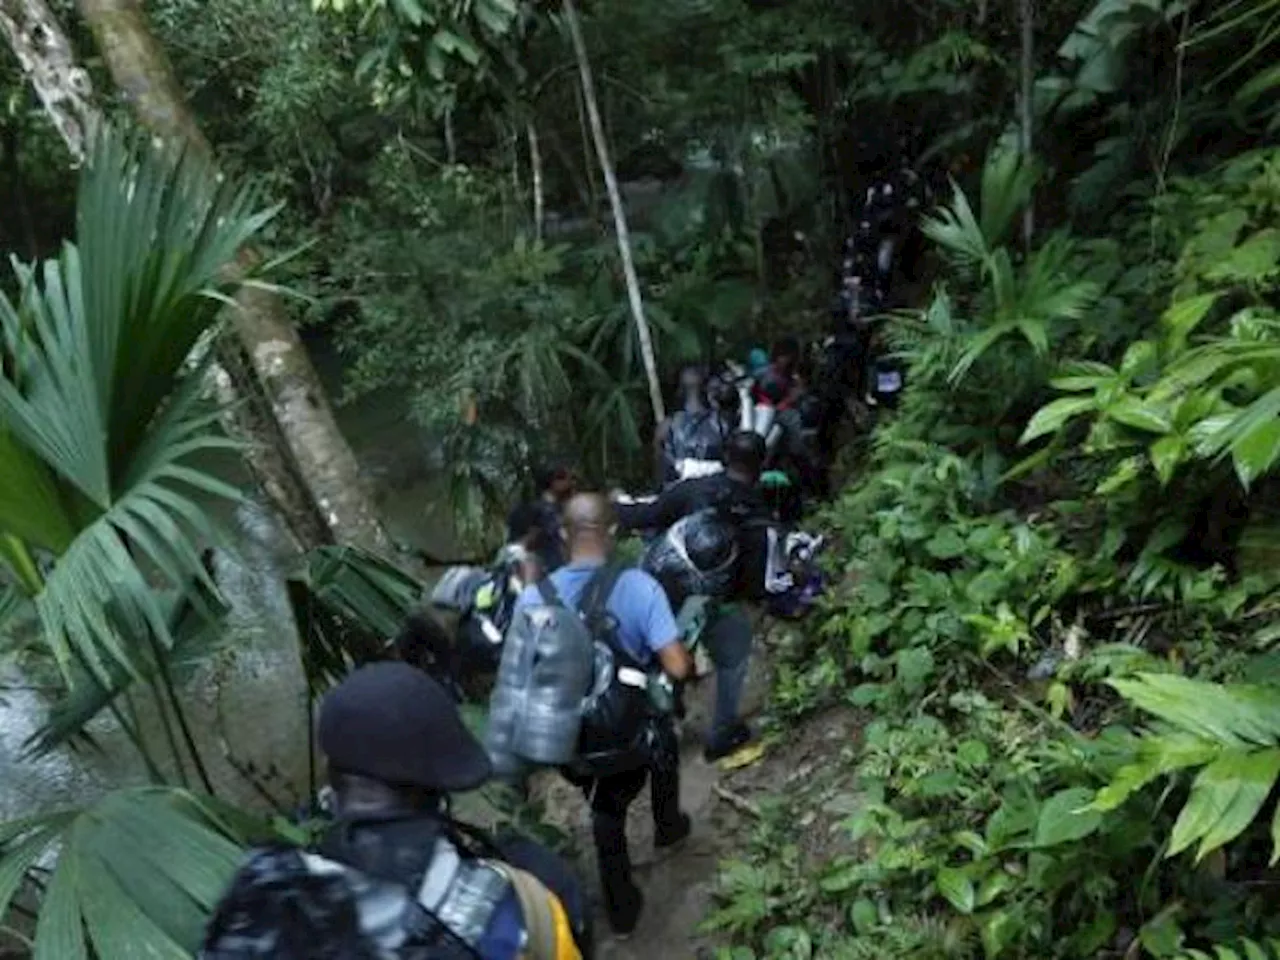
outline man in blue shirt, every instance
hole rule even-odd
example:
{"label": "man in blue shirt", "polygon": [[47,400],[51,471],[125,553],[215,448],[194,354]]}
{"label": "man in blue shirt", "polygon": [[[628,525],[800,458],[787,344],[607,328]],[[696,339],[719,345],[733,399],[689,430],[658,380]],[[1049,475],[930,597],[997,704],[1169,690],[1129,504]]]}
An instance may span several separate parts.
{"label": "man in blue shirt", "polygon": [[[592,808],[593,830],[607,914],[615,933],[625,936],[635,931],[643,906],[643,896],[633,880],[625,829],[627,809],[649,780],[650,784],[657,848],[669,847],[687,838],[691,828],[689,817],[680,811],[678,746],[673,723],[668,717],[662,730],[663,751],[645,767],[605,777],[573,781],[585,791]],[[692,675],[692,658],[679,639],[679,631],[667,597],[656,579],[639,569],[627,569],[619,575],[605,607],[617,622],[617,640],[641,665],[660,668],[678,682]],[[575,610],[587,585],[607,562],[614,547],[616,528],[612,505],[599,494],[579,494],[568,501],[563,516],[569,561],[549,577],[563,603]],[[543,602],[536,587],[528,588],[517,601],[516,610]]]}

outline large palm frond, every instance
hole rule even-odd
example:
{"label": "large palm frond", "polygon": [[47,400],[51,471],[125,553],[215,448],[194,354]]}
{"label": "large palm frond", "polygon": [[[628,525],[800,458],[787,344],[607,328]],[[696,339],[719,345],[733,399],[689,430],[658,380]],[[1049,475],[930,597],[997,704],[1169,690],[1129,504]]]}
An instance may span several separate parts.
{"label": "large palm frond", "polygon": [[47,641],[69,682],[80,664],[108,684],[112,662],[137,676],[136,638],[146,634],[172,646],[167,618],[152,586],[188,591],[200,603],[213,589],[199,560],[198,544],[217,537],[198,496],[236,497],[237,491],[190,464],[195,454],[228,446],[201,400],[201,371],[186,362],[197,340],[214,322],[232,284],[223,272],[237,251],[272,215],[258,210],[255,191],[216,179],[205,164],[191,156],[172,157],[143,140],[131,141],[108,130],[97,141],[82,175],[77,209],[77,243],[38,267],[17,267],[21,294],[16,304],[0,294],[0,327],[7,364],[0,380],[0,448],[6,468],[0,476],[0,530],[52,555],[56,561],[36,600]]}
{"label": "large palm frond", "polygon": [[425,586],[398,568],[371,553],[352,546],[324,546],[307,553],[304,568],[287,581],[288,596],[302,642],[302,658],[309,685],[316,694],[345,675],[353,666],[390,655],[391,644],[409,614],[421,606]]}
{"label": "large palm frond", "polygon": [[198,948],[206,920],[239,863],[245,838],[208,802],[183,791],[158,787],[115,791],[89,807],[0,824],[0,915],[5,914],[32,868],[57,855],[44,893],[36,929],[34,956],[38,960],[87,960],[91,957],[149,957],[188,960]]}

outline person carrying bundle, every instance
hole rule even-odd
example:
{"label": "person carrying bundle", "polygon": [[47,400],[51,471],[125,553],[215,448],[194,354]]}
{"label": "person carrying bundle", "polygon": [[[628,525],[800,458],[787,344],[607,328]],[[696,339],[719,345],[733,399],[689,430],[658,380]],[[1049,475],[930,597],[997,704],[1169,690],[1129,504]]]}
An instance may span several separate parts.
{"label": "person carrying bundle", "polygon": [[683,644],[669,603],[658,582],[638,569],[621,569],[610,563],[617,530],[612,506],[602,495],[578,494],[567,503],[563,516],[568,563],[520,595],[507,639],[491,705],[487,747],[507,782],[520,790],[532,766],[556,766],[588,796],[606,913],[614,932],[625,937],[635,930],[643,908],[644,896],[634,881],[625,829],[627,810],[648,782],[652,799],[656,847],[670,847],[690,835],[690,819],[680,811],[678,750],[673,717],[656,706],[649,690],[654,674],[660,672],[679,683],[692,673],[692,659]]}

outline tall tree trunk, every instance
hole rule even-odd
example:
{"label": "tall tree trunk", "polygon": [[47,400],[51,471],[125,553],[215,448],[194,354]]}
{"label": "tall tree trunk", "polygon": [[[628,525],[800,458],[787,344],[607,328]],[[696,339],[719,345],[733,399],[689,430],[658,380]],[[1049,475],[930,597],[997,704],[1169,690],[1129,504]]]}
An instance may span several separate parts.
{"label": "tall tree trunk", "polygon": [[[1032,161],[1034,110],[1034,0],[1019,0],[1021,36],[1020,77],[1020,147],[1025,164]],[[1029,252],[1031,246],[1034,228],[1034,204],[1029,200],[1023,216],[1024,243]]]}
{"label": "tall tree trunk", "polygon": [[[248,443],[246,463],[250,473],[300,546],[305,548],[333,541],[332,535],[289,455],[286,443],[238,343],[227,340],[219,345],[219,359],[211,371],[212,385],[222,404],[223,424],[228,433]],[[38,91],[50,117],[76,163],[84,160],[88,137],[101,121],[88,72],[78,66],[70,43],[61,26],[41,0],[0,0],[0,24],[18,55],[24,71]]]}
{"label": "tall tree trunk", "polygon": [[82,163],[98,114],[92,103],[92,86],[88,73],[78,65],[72,48],[63,30],[44,0],[0,0],[0,28],[17,56],[21,68],[30,81],[52,122],[67,145],[76,164]]}
{"label": "tall tree trunk", "polygon": [[526,133],[530,159],[533,201],[534,235],[537,240],[543,239],[545,215],[545,193],[543,165],[538,134],[534,121],[530,120],[527,124]]}
{"label": "tall tree trunk", "polygon": [[562,6],[577,61],[584,100],[596,152],[610,201],[630,308],[637,332],[647,377],[651,404],[656,423],[662,423],[665,413],[650,330],[644,311],[638,278],[635,270],[627,221],[599,110],[591,68],[579,19],[573,0],[562,0]]}
{"label": "tall tree trunk", "polygon": [[[247,286],[241,289],[233,315],[234,325],[265,391],[300,472],[335,539],[389,555],[392,547],[359,471],[354,454],[341,433],[307,353],[277,294]],[[150,30],[139,0],[79,0],[80,10],[91,27],[112,76],[142,124],[157,135],[213,160],[213,152],[183,97],[167,57]],[[237,269],[247,272],[261,261],[256,251],[245,248],[237,257]]]}

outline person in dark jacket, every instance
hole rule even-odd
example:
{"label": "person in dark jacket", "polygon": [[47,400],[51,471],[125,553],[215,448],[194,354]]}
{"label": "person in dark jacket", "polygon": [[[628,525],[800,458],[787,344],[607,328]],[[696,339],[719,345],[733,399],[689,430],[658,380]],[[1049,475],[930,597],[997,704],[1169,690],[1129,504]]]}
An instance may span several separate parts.
{"label": "person in dark jacket", "polygon": [[[450,695],[425,673],[404,663],[387,661],[360,667],[323,698],[316,738],[328,761],[335,819],[314,850],[327,863],[352,869],[365,879],[348,887],[345,901],[334,885],[335,870],[296,869],[309,861],[292,850],[260,849],[239,872],[210,922],[201,960],[374,956],[353,948],[339,949],[338,936],[374,938],[384,947],[398,940],[399,956],[507,960],[535,956],[543,960],[590,955],[590,907],[568,864],[547,850],[523,838],[490,839],[449,816],[450,794],[476,789],[491,777],[489,756],[465,726]],[[352,929],[352,902],[375,891],[377,882],[404,889],[423,909],[359,912],[359,930]]]}
{"label": "person in dark jacket", "polygon": [[535,483],[539,494],[535,500],[517,505],[508,516],[507,543],[521,543],[539,558],[544,573],[550,573],[564,564],[566,558],[562,531],[561,514],[564,504],[573,496],[577,486],[577,473],[568,462],[556,461],[540,467],[535,473]]}
{"label": "person in dark jacket", "polygon": [[[617,514],[620,527],[633,530],[666,530],[680,519],[706,509],[715,509],[720,516],[731,520],[737,532],[739,557],[733,592],[735,599],[753,601],[764,598],[769,511],[757,488],[765,457],[764,441],[755,432],[738,431],[729,438],[723,450],[724,472],[675,484],[651,503],[618,504]],[[723,609],[706,628],[705,641],[717,673],[715,706],[711,728],[706,738],[704,755],[709,762],[723,758],[749,743],[754,735],[740,717],[740,703],[746,679],[752,641],[750,622],[741,609]]]}

